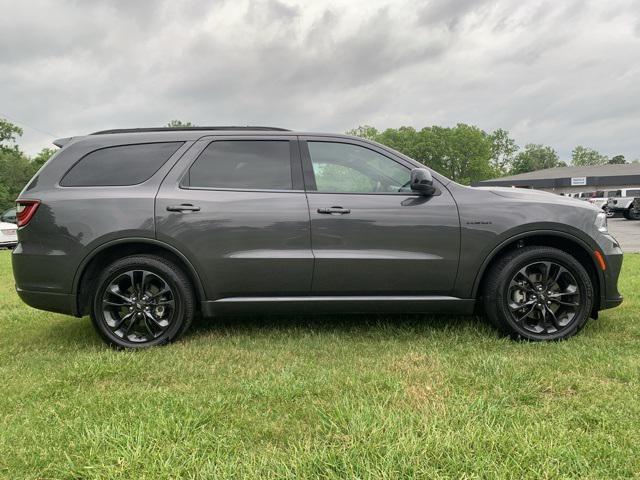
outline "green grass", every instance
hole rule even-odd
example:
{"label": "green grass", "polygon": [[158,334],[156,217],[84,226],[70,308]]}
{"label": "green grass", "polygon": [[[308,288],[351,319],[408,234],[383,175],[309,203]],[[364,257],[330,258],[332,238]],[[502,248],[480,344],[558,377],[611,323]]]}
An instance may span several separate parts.
{"label": "green grass", "polygon": [[87,320],[37,311],[22,304],[14,292],[9,251],[0,253],[0,476],[11,478],[397,478],[401,477],[506,478],[627,478],[640,476],[640,320],[639,316],[640,255],[627,255],[620,284],[627,301],[619,308],[605,312],[570,341],[549,344],[517,343],[498,337],[491,328],[471,318],[409,316],[401,317],[262,317],[199,321],[182,340],[171,346],[136,352],[115,352],[104,346]]}

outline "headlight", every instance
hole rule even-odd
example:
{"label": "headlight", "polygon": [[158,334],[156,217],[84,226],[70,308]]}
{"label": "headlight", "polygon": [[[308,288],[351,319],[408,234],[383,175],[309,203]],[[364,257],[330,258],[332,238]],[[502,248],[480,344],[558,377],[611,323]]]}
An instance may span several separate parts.
{"label": "headlight", "polygon": [[602,212],[601,212],[596,215],[595,224],[596,228],[601,232],[607,232],[608,230],[607,220],[606,213]]}

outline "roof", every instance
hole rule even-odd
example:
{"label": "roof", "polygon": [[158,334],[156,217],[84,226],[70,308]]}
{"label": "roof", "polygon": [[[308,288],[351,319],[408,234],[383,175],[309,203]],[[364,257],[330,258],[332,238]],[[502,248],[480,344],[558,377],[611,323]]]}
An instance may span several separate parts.
{"label": "roof", "polygon": [[591,187],[600,187],[626,185],[640,185],[640,162],[630,164],[611,164],[592,166],[580,166],[558,167],[477,182],[474,186],[512,186],[538,188],[555,188],[576,186]]}
{"label": "roof", "polygon": [[520,181],[580,177],[604,177],[634,175],[640,175],[640,163],[632,163],[630,164],[609,164],[593,166],[577,166],[559,167],[546,169],[515,175],[486,180],[478,183],[499,181],[501,182]]}
{"label": "roof", "polygon": [[92,133],[91,135],[126,133],[164,132],[169,131],[291,131],[287,129],[277,127],[255,126],[184,126],[180,127],[157,127],[139,128],[117,129],[105,130]]}
{"label": "roof", "polygon": [[[94,132],[88,135],[90,136],[120,134],[136,134],[143,133],[160,134],[168,132],[182,132],[180,133],[215,131],[219,132],[223,131],[228,132],[271,132],[275,133],[280,132],[290,132],[290,130],[278,127],[256,126],[192,126],[190,127],[156,127],[134,128],[112,129]],[[61,148],[73,140],[81,137],[65,137],[53,141],[53,144]]]}

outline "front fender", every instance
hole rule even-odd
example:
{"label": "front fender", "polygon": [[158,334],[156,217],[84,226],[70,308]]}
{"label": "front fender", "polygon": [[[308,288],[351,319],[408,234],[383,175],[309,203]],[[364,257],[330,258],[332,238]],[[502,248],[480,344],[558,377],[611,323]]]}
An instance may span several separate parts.
{"label": "front fender", "polygon": [[532,228],[532,226],[523,225],[510,230],[496,237],[496,241],[490,246],[480,259],[479,265],[473,278],[468,277],[458,279],[468,283],[457,283],[455,288],[467,289],[472,298],[477,298],[483,275],[491,262],[504,251],[520,241],[536,237],[557,237],[571,242],[584,251],[591,260],[594,269],[597,273],[601,296],[603,292],[604,276],[602,271],[598,268],[593,255],[593,251],[600,250],[596,242],[582,231],[567,225],[548,225],[544,228]]}

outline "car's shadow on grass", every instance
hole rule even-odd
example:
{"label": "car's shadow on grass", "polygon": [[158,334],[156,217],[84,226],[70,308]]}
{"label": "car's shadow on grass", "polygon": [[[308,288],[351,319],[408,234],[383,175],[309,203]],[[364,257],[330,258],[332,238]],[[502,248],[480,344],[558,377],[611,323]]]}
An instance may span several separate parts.
{"label": "car's shadow on grass", "polygon": [[256,334],[267,334],[285,331],[288,335],[316,333],[323,334],[359,333],[365,335],[374,335],[379,332],[387,335],[395,331],[399,334],[406,332],[420,332],[426,334],[444,332],[451,333],[476,331],[484,335],[491,334],[492,330],[481,317],[475,316],[424,315],[416,314],[345,314],[263,315],[250,315],[224,316],[210,318],[197,317],[189,332],[182,338],[184,342],[204,336],[217,335],[226,336]]}
{"label": "car's shadow on grass", "polygon": [[[187,343],[205,341],[210,338],[223,337],[269,336],[275,334],[286,334],[287,338],[304,337],[310,335],[359,335],[365,338],[383,337],[387,338],[417,335],[431,336],[438,335],[495,338],[496,334],[482,318],[473,316],[460,316],[405,314],[387,314],[279,315],[254,314],[250,315],[224,316],[210,318],[196,317],[191,327],[181,339],[179,343]],[[75,350],[90,350],[101,349],[104,344],[87,316],[81,319],[69,318],[51,323],[41,331],[40,341],[31,344],[34,349],[41,343],[43,349],[49,349],[54,345],[63,348],[71,347]]]}

